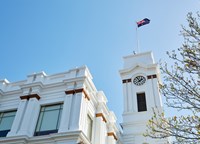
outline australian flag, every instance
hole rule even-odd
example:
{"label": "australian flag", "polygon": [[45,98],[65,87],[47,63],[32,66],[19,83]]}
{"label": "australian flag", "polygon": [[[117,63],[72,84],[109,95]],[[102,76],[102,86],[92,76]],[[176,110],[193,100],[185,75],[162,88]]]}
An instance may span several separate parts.
{"label": "australian flag", "polygon": [[139,27],[150,23],[150,20],[148,18],[144,18],[143,20],[137,22],[137,26]]}

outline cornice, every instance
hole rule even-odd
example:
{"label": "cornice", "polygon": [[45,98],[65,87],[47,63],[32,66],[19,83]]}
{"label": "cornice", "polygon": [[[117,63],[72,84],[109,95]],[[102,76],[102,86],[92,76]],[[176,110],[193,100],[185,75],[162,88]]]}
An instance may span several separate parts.
{"label": "cornice", "polygon": [[26,83],[22,85],[20,85],[21,90],[22,89],[26,88],[35,87],[39,86],[40,88],[44,88],[44,86],[43,82],[37,81],[38,82]]}
{"label": "cornice", "polygon": [[150,64],[146,65],[141,63],[138,63],[136,64],[131,67],[125,69],[119,70],[119,73],[122,75],[123,74],[132,72],[133,70],[140,67],[141,68],[148,69],[152,68],[156,68],[157,71],[158,64],[157,63],[155,64]]}
{"label": "cornice", "polygon": [[129,56],[125,56],[122,58],[126,59],[132,57],[141,57],[143,55],[147,55],[148,54],[152,55],[152,51],[148,51],[146,52],[140,53],[128,55]]}
{"label": "cornice", "polygon": [[83,81],[88,77],[84,76],[79,77],[67,78],[63,79],[62,82],[67,83],[75,82],[79,81]]}

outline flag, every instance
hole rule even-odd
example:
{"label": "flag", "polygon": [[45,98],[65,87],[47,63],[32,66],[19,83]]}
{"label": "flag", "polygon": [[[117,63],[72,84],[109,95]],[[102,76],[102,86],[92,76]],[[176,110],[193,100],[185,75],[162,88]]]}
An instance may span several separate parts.
{"label": "flag", "polygon": [[150,20],[146,18],[142,20],[137,22],[137,26],[139,27],[150,23]]}

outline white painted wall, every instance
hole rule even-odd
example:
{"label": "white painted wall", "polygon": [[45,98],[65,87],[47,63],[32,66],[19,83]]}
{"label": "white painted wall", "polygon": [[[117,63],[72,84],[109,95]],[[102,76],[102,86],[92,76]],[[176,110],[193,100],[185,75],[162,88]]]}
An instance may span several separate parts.
{"label": "white painted wall", "polygon": [[[12,83],[7,80],[0,80],[0,112],[12,110],[17,110],[17,111],[11,130],[6,137],[0,139],[0,143],[9,144],[13,143],[24,144],[28,143],[29,144],[73,144],[77,143],[81,141],[85,144],[109,144],[107,143],[114,144],[117,142],[113,136],[108,136],[108,128],[110,133],[111,128],[113,133],[118,133],[119,130],[117,128],[116,119],[113,113],[110,113],[110,111],[106,105],[107,101],[106,97],[102,91],[98,91],[92,81],[92,77],[87,67],[83,66],[69,71],[52,75],[48,75],[43,72],[28,75],[26,80],[21,81]],[[34,136],[35,129],[37,122],[41,106],[52,104],[56,104],[59,103],[63,103],[63,110],[59,128],[58,133],[48,135],[40,136]],[[87,137],[85,129],[87,115],[90,115],[93,122],[92,138],[91,143]],[[32,94],[36,94],[40,96],[39,100],[36,98],[24,99],[20,99],[20,96],[27,96]],[[84,92],[79,92],[71,94],[66,94],[65,91],[75,90],[77,89],[84,89]],[[100,113],[105,117],[96,117],[96,113]],[[112,126],[107,124],[112,122]],[[87,94],[89,98],[85,98]]]}
{"label": "white painted wall", "polygon": [[[161,97],[159,93],[159,90],[158,83],[160,79],[159,77],[160,75],[159,69],[157,64],[155,63],[152,52],[146,52],[144,53],[134,54],[124,57],[124,65],[123,69],[119,71],[122,81],[128,79],[129,79],[129,82],[127,82],[123,83],[124,108],[123,117],[123,124],[122,122],[123,130],[123,140],[124,144],[142,144],[146,142],[146,143],[153,144],[162,144],[163,140],[162,141],[144,137],[143,134],[145,133],[146,129],[146,125],[148,121],[153,115],[152,107],[153,108],[155,108],[162,112],[162,104]],[[145,93],[146,99],[147,111],[139,112],[138,113],[137,98],[137,93]],[[137,76],[143,76],[146,78],[146,82],[142,85],[138,86],[133,83],[133,79]],[[158,77],[156,78],[148,79],[149,74],[150,75],[155,75]],[[164,143],[168,142],[164,139]]]}

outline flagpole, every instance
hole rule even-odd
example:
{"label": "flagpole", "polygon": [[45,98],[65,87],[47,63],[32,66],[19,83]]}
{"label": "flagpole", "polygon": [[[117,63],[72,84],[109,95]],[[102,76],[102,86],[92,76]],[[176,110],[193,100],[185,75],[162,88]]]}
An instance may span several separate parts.
{"label": "flagpole", "polygon": [[137,43],[136,41],[137,45],[137,53],[141,52],[140,51],[139,47],[139,43],[138,30],[138,26],[136,21],[136,39]]}

